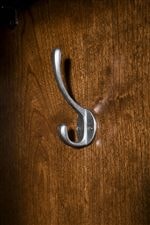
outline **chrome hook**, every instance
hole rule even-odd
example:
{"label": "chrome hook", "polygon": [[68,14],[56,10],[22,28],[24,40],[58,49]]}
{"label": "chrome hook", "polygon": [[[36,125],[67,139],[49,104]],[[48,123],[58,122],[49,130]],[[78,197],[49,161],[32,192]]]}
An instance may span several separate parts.
{"label": "chrome hook", "polygon": [[74,101],[71,97],[67,91],[65,87],[62,79],[60,65],[61,67],[61,53],[60,49],[55,49],[53,53],[53,67],[56,80],[59,88],[64,97],[68,103],[69,104],[75,109],[78,114],[77,132],[78,142],[74,142],[70,140],[68,133],[68,131],[67,126],[63,124],[64,125],[59,126],[59,131],[60,135],[64,142],[70,146],[77,147],[79,148],[82,147],[86,146],[90,144],[94,138],[96,131],[96,121],[92,113],[88,110],[83,108]]}

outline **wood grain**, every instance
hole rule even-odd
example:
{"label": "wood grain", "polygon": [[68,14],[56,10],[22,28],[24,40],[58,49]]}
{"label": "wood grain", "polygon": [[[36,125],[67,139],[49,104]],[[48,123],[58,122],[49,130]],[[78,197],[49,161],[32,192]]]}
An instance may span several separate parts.
{"label": "wood grain", "polygon": [[[0,143],[0,225],[123,225],[150,225],[150,134],[150,73],[150,19],[149,15],[150,5],[148,0],[90,0],[54,1],[38,1],[26,10],[20,13],[19,24],[15,30],[0,29],[0,122],[1,126]],[[79,151],[63,144],[57,135],[57,126],[63,122],[73,128],[76,122],[76,114],[66,103],[58,90],[52,69],[51,52],[56,46],[62,49],[68,87],[74,97],[81,105],[91,109],[96,115],[98,126],[97,136],[92,145]]]}

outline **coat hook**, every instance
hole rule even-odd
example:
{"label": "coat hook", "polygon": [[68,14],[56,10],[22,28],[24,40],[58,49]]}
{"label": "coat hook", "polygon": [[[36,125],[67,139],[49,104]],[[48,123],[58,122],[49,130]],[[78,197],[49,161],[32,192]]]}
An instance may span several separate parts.
{"label": "coat hook", "polygon": [[87,110],[88,109],[83,108],[74,101],[71,97],[67,91],[65,87],[62,79],[60,65],[61,67],[61,53],[60,49],[55,49],[53,53],[53,67],[56,81],[61,92],[68,103],[70,105],[75,109],[78,114],[77,133],[78,142],[74,142],[69,138],[67,126],[63,124],[59,126],[59,132],[62,139],[67,145],[79,148],[82,147],[86,146],[90,144],[94,138],[96,131],[96,121],[91,111]]}

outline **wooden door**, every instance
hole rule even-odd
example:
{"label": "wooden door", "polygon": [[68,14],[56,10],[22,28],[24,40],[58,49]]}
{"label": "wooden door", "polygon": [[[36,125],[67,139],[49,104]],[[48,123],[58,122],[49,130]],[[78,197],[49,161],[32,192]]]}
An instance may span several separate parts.
{"label": "wooden door", "polygon": [[[150,120],[150,66],[150,19],[149,15],[150,5],[148,0],[55,0],[39,1],[20,13],[19,18],[19,25],[13,30],[1,29],[0,44],[0,123],[1,127],[0,142],[0,225],[6,225],[150,225],[150,150],[149,146]],[[92,110],[95,114],[98,126],[96,138],[90,146],[77,150],[64,144],[58,137],[57,126],[63,122],[74,129],[76,125],[77,115],[65,101],[58,89],[52,69],[51,52],[56,47],[62,48],[63,56],[63,65],[67,86],[70,92],[81,105]]]}

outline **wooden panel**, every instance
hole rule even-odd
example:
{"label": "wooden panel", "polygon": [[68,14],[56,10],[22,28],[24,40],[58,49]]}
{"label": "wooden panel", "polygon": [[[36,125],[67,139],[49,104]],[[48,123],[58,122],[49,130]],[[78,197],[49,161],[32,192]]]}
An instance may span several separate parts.
{"label": "wooden panel", "polygon": [[[150,31],[149,0],[94,0],[82,1],[77,0],[51,1],[39,1],[20,15],[19,24],[15,30],[1,30],[0,55],[0,122],[1,126],[0,143],[0,224],[5,225],[115,225],[150,225],[150,150],[149,146],[150,120],[150,98],[149,87],[150,83],[149,68],[150,63],[149,50]],[[63,58],[71,60],[71,69],[69,60],[65,60],[65,67],[67,83],[74,97],[81,105],[94,110],[97,119],[98,127],[97,135],[92,145],[79,151],[63,144],[57,134],[57,125],[63,122],[74,128],[76,120],[76,115],[63,99],[56,85],[52,69],[51,56],[52,49],[59,46],[63,52]]]}

